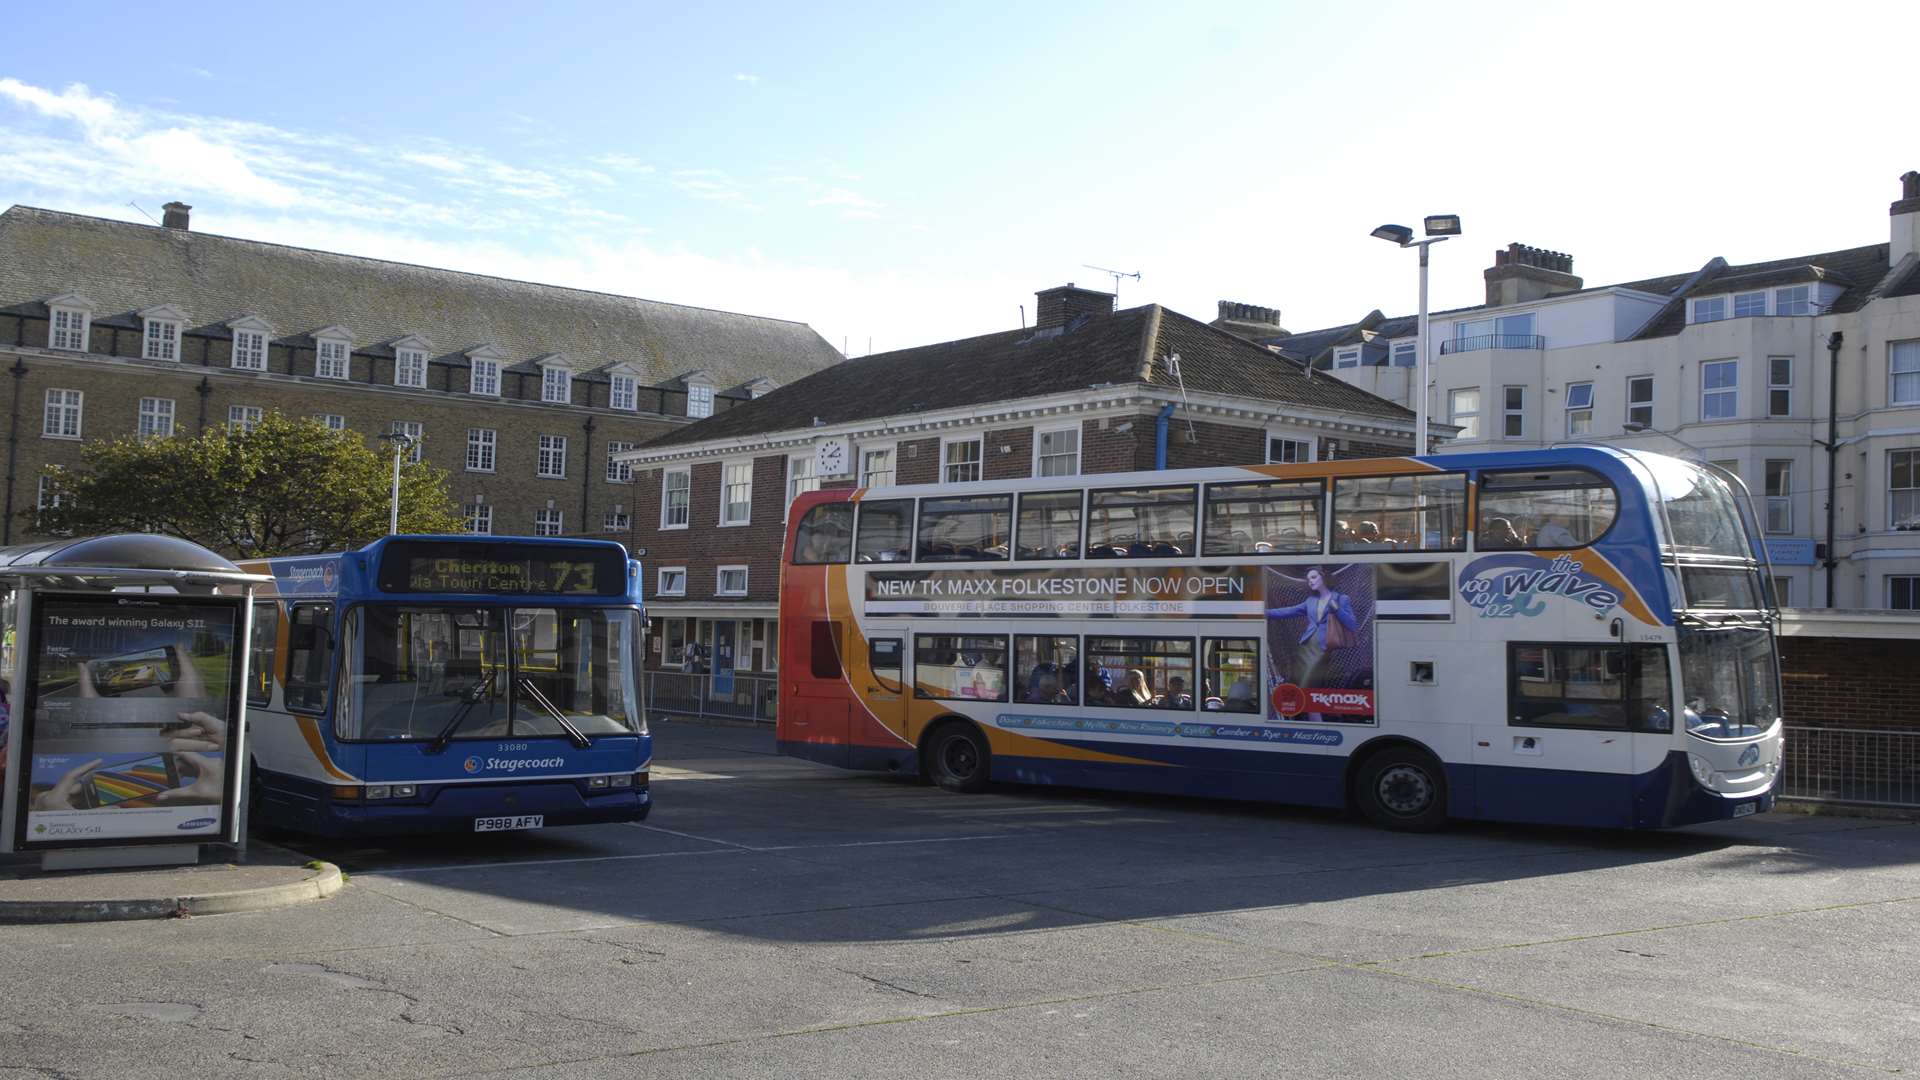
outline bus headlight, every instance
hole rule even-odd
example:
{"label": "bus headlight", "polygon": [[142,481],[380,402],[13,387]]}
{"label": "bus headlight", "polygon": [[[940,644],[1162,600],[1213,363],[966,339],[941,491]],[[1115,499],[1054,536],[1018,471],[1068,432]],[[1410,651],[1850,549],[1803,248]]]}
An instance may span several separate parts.
{"label": "bus headlight", "polygon": [[397,799],[404,798],[412,798],[416,796],[418,791],[417,784],[394,784],[392,788],[392,797]]}
{"label": "bus headlight", "polygon": [[367,785],[364,790],[364,797],[369,800],[389,799],[393,793],[390,785]]}
{"label": "bus headlight", "polygon": [[591,789],[608,788],[611,779],[605,775],[588,777],[588,787]]}
{"label": "bus headlight", "polygon": [[633,778],[632,774],[619,774],[610,777],[610,786],[613,788],[632,788]]}
{"label": "bus headlight", "polygon": [[1704,787],[1711,789],[1715,772],[1711,763],[1701,756],[1689,752],[1687,756],[1690,770],[1697,783]]}

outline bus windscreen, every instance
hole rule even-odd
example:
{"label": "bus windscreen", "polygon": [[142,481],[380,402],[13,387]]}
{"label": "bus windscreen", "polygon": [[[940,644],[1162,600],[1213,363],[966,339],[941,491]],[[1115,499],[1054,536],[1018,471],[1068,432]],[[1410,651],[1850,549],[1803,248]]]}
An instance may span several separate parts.
{"label": "bus windscreen", "polygon": [[378,586],[383,592],[512,595],[592,596],[616,597],[626,594],[626,564],[622,552],[613,548],[486,542],[480,543],[400,540],[388,543],[381,553],[377,576]]}

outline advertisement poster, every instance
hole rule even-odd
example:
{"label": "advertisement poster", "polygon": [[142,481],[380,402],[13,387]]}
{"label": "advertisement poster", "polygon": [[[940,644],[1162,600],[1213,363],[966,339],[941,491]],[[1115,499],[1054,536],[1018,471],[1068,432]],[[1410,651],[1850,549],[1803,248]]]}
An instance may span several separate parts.
{"label": "advertisement poster", "polygon": [[1368,564],[1269,567],[1263,569],[1270,682],[1269,719],[1282,722],[1375,723],[1374,646],[1376,595],[1374,567]]}
{"label": "advertisement poster", "polygon": [[233,599],[202,597],[42,594],[34,604],[30,662],[22,721],[22,791],[16,846],[21,848],[152,841],[186,842],[221,839],[232,807],[233,761],[228,751],[229,734],[238,712],[240,602]]}

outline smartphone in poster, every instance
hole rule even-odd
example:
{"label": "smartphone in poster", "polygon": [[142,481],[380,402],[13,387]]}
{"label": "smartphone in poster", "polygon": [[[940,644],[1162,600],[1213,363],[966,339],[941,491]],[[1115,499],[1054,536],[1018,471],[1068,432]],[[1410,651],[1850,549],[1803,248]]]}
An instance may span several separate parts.
{"label": "smartphone in poster", "polygon": [[1376,595],[1374,569],[1370,564],[1265,567],[1264,589],[1271,686],[1269,719],[1277,722],[1375,723],[1374,642]]}
{"label": "smartphone in poster", "polygon": [[34,604],[23,734],[22,802],[16,844],[20,848],[148,841],[186,842],[223,838],[232,808],[233,763],[228,737],[238,713],[240,603],[218,597],[41,594]]}

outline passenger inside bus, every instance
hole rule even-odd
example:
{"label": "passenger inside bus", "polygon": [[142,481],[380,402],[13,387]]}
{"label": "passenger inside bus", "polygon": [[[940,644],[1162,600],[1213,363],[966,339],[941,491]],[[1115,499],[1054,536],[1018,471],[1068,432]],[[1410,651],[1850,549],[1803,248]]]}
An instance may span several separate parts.
{"label": "passenger inside bus", "polygon": [[1167,693],[1155,703],[1169,708],[1191,709],[1194,703],[1192,695],[1187,690],[1184,678],[1178,675],[1169,677]]}
{"label": "passenger inside bus", "polygon": [[1127,673],[1128,686],[1126,694],[1126,702],[1136,706],[1144,707],[1154,705],[1155,697],[1149,685],[1144,672],[1138,669],[1131,669]]}
{"label": "passenger inside bus", "polygon": [[1481,550],[1514,549],[1524,546],[1521,537],[1510,520],[1503,517],[1489,518],[1476,540],[1477,545]]}

